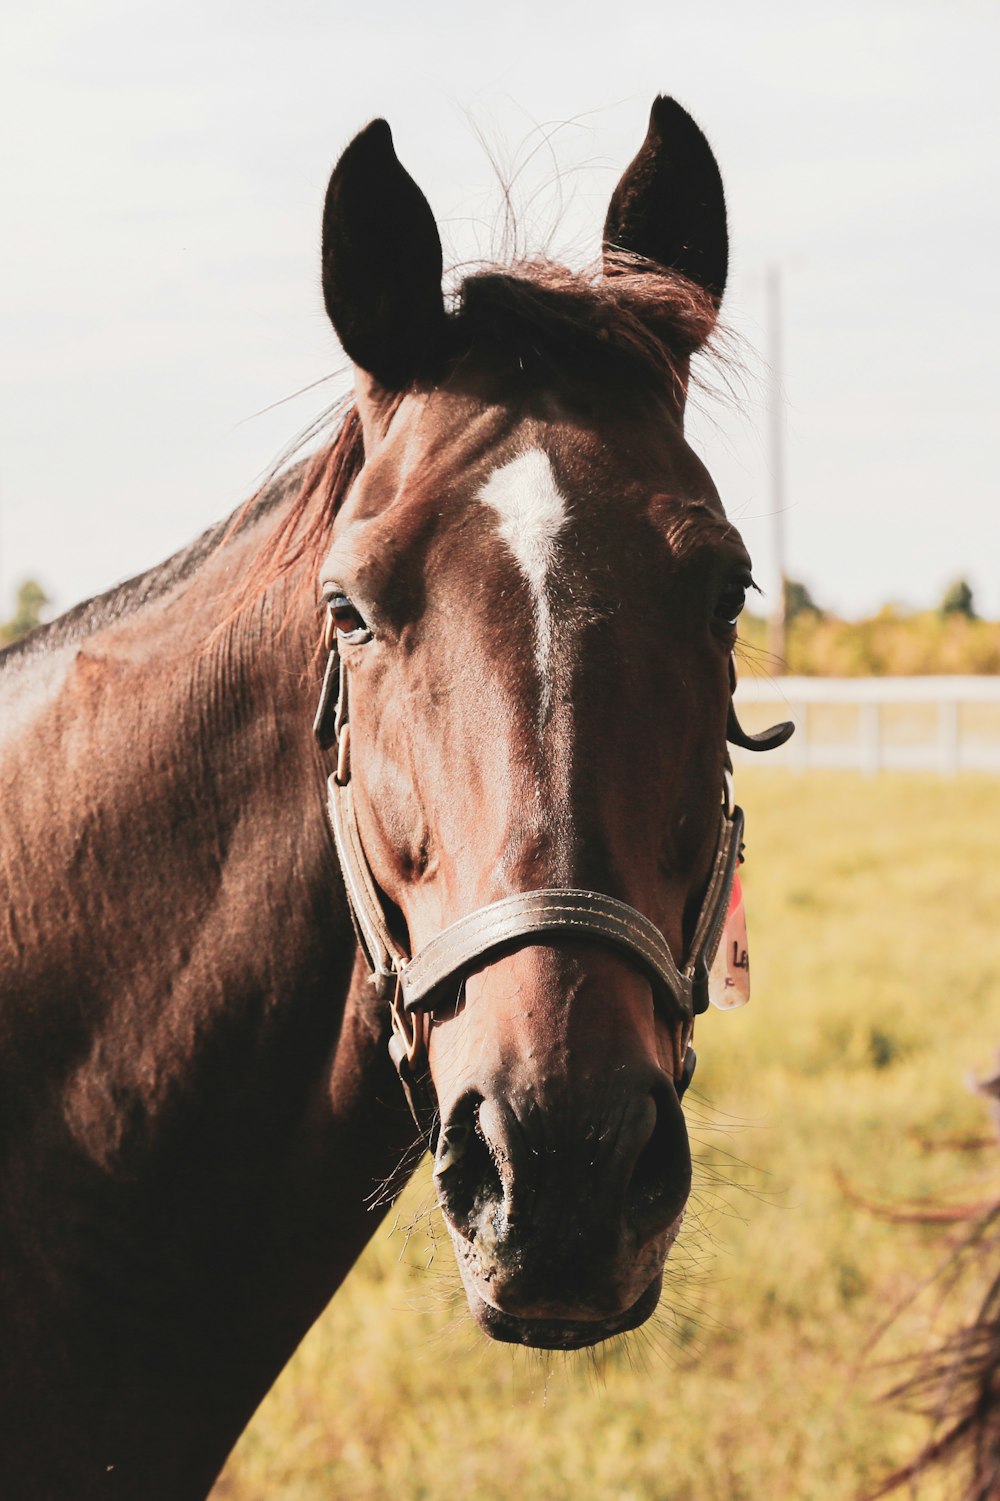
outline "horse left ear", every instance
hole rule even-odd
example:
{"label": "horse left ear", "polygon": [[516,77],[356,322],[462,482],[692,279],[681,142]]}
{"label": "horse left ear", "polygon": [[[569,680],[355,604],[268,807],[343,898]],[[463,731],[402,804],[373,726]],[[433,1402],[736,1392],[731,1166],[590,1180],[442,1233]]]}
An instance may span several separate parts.
{"label": "horse left ear", "polygon": [[324,207],[322,241],[322,285],[327,312],[349,359],[389,390],[398,392],[435,364],[443,341],[446,319],[442,290],[442,247],[433,213],[422,191],[398,161],[387,121],[378,118],[361,131],[346,148],[331,176]]}
{"label": "horse left ear", "polygon": [[673,98],[658,96],[652,107],[647,135],[640,150],[623,175],[612,197],[604,229],[606,267],[611,273],[616,269],[606,253],[622,249],[681,273],[709,292],[717,308],[721,303],[728,271],[728,240],[724,194],[718,165],[706,138],[689,114]]}

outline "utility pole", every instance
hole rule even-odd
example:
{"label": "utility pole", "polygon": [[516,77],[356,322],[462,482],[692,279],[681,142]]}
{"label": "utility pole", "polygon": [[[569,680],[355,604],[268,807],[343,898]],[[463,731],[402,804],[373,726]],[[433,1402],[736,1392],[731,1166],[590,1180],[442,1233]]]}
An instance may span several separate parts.
{"label": "utility pole", "polygon": [[780,267],[773,262],[767,269],[765,281],[766,289],[769,373],[768,390],[769,441],[771,474],[771,503],[774,562],[778,580],[777,598],[769,618],[768,631],[771,671],[777,675],[785,671],[786,631],[786,610],[785,522],[784,416],[782,398],[782,332]]}

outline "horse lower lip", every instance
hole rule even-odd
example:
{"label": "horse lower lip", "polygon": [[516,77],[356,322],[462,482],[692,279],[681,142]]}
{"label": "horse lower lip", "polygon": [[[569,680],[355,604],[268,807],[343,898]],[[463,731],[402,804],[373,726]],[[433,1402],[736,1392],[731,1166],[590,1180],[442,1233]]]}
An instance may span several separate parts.
{"label": "horse lower lip", "polygon": [[505,1313],[478,1297],[473,1312],[481,1328],[494,1340],[541,1349],[576,1350],[597,1344],[606,1339],[638,1327],[651,1315],[659,1300],[661,1279],[658,1275],[642,1295],[624,1312],[607,1319],[596,1320],[526,1319]]}

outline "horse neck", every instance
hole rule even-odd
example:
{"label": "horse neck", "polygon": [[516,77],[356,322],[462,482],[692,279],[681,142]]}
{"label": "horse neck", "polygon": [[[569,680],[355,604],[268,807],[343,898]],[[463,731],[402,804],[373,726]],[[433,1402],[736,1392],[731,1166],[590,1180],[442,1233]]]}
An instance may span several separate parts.
{"label": "horse neck", "polygon": [[[61,959],[72,969],[74,986],[99,997],[125,986],[142,1005],[143,1023],[185,991],[230,997],[242,983],[260,993],[287,991],[274,956],[280,946],[283,973],[315,964],[317,937],[333,931],[342,948],[349,943],[343,922],[336,922],[337,873],[322,809],[324,769],[308,732],[311,672],[315,670],[312,582],[292,575],[234,607],[232,585],[253,564],[259,526],[237,535],[172,591],[109,625],[62,645],[58,641],[21,688],[21,733],[4,752],[4,775],[17,794],[9,800],[14,827],[6,830],[5,857],[13,878],[21,855],[31,881],[11,879],[13,947],[18,967],[28,982],[43,950],[50,984]],[[325,902],[324,923],[298,920],[298,912]],[[32,696],[32,676],[43,686]]]}
{"label": "horse neck", "polygon": [[[314,586],[306,566],[233,609],[232,582],[249,567],[260,543],[254,530],[232,539],[174,591],[82,639],[54,644],[35,685],[19,692],[21,730],[0,759],[5,817],[0,843],[5,981],[0,1006],[0,1218],[6,1255],[0,1297],[0,1338],[25,1375],[6,1429],[28,1433],[34,1454],[46,1445],[30,1402],[37,1386],[38,1411],[62,1410],[70,1429],[114,1443],[135,1467],[176,1441],[176,1428],[160,1434],[158,1412],[211,1401],[219,1420],[192,1424],[200,1437],[186,1473],[208,1475],[377,1225],[365,1199],[397,1166],[413,1133],[397,1089],[378,1030],[352,998],[367,988],[353,978],[356,950],[323,807],[326,768],[309,732],[316,673]],[[188,1494],[179,1470],[170,1496]]]}

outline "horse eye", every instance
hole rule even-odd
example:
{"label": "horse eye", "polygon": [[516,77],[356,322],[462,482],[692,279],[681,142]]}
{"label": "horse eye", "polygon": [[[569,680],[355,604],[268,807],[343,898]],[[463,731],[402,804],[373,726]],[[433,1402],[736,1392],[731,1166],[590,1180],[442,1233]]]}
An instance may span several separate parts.
{"label": "horse eye", "polygon": [[729,584],[719,597],[716,603],[714,615],[715,622],[730,629],[734,628],[744,607],[746,599],[746,587],[741,584]]}
{"label": "horse eye", "polygon": [[348,641],[354,643],[366,642],[372,638],[372,634],[359,612],[348,597],[344,593],[336,592],[327,596],[327,603],[338,634]]}

